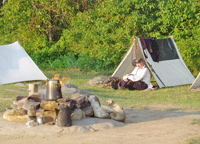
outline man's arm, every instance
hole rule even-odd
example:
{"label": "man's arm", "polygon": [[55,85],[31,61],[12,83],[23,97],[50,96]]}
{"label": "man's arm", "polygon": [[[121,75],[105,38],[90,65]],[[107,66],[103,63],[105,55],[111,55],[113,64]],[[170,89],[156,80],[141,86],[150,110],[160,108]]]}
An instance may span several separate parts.
{"label": "man's arm", "polygon": [[143,79],[148,72],[148,69],[147,68],[143,68],[143,69],[138,71],[136,75],[132,75],[128,76],[128,80],[129,79],[133,81],[138,81]]}

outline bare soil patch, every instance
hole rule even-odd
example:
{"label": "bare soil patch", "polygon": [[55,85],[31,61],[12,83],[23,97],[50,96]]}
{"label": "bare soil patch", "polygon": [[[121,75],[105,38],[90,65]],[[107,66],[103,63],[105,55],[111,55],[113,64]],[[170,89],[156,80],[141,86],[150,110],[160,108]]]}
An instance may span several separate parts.
{"label": "bare soil patch", "polygon": [[12,143],[19,144],[33,144],[37,143],[48,144],[56,144],[54,143],[63,144],[88,144],[92,143],[101,144],[108,144],[112,143],[119,144],[172,144],[179,144],[183,143],[188,138],[196,136],[200,134],[200,127],[197,125],[191,124],[191,118],[200,119],[200,111],[186,110],[180,110],[176,109],[175,110],[176,106],[159,105],[157,106],[146,106],[145,109],[124,108],[126,115],[126,119],[125,123],[119,122],[109,119],[88,118],[78,121],[74,121],[72,127],[58,127],[54,126],[36,125],[31,128],[27,128],[27,126],[23,123],[8,122],[3,119],[3,112],[0,112],[0,137],[1,143],[12,144]]}

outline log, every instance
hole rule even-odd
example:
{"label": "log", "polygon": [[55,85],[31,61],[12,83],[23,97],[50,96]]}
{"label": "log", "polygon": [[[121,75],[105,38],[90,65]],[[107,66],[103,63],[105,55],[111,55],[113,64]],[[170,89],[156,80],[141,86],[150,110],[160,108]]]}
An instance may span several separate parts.
{"label": "log", "polygon": [[37,109],[39,109],[40,105],[40,102],[29,101],[27,98],[26,101],[24,103],[22,108],[26,110],[32,109],[34,107]]}
{"label": "log", "polygon": [[79,104],[76,104],[76,107],[82,109],[91,105],[89,103],[88,101],[85,101]]}
{"label": "log", "polygon": [[66,102],[58,102],[59,105],[64,105],[68,106],[70,110],[74,110],[76,107],[76,102],[74,100],[70,100]]}
{"label": "log", "polygon": [[70,100],[70,98],[62,97],[64,98],[60,98],[55,101],[59,102],[68,102],[66,101]]}
{"label": "log", "polygon": [[25,103],[28,98],[28,97],[21,99],[18,101],[13,101],[13,103],[14,107],[13,108],[15,107],[15,109],[19,109],[23,108],[24,103]]}
{"label": "log", "polygon": [[27,97],[26,95],[17,95],[16,97],[16,101],[18,101]]}
{"label": "log", "polygon": [[87,99],[89,100],[94,111],[94,116],[98,117],[99,118],[108,118],[108,119],[112,117],[105,111],[105,110],[101,108],[101,104],[100,104],[98,96],[93,95],[89,95],[91,96]]}
{"label": "log", "polygon": [[81,96],[73,100],[77,103],[75,104],[79,104],[78,105],[84,102],[85,100],[85,96]]}
{"label": "log", "polygon": [[31,93],[28,98],[28,100],[31,100],[37,102],[41,102],[44,98],[43,94],[34,92],[35,93]]}
{"label": "log", "polygon": [[71,97],[72,99],[76,99],[80,97],[81,96],[83,96],[87,99],[89,96],[90,95],[82,94],[72,94]]}

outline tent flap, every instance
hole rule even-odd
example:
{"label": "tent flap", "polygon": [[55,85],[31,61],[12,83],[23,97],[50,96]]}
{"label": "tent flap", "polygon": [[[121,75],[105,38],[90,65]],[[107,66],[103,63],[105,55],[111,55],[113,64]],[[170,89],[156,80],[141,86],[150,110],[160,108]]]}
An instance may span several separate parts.
{"label": "tent flap", "polygon": [[0,46],[0,67],[1,65],[0,74],[0,84],[4,84],[20,82],[24,81],[43,80],[47,80],[47,78],[37,66],[29,56],[23,48],[19,43],[18,41],[11,44]]}

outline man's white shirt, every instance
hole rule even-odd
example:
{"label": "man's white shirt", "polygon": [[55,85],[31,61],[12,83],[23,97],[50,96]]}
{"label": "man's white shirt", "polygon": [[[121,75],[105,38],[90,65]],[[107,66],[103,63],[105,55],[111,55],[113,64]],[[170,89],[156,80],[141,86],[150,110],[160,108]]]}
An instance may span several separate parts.
{"label": "man's white shirt", "polygon": [[153,86],[151,82],[151,75],[148,69],[148,67],[147,69],[144,65],[142,69],[139,69],[137,66],[132,72],[132,73],[126,75],[128,78],[129,79],[135,82],[140,80],[144,82],[148,85],[148,88],[152,88]]}

